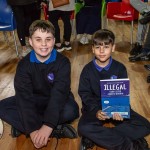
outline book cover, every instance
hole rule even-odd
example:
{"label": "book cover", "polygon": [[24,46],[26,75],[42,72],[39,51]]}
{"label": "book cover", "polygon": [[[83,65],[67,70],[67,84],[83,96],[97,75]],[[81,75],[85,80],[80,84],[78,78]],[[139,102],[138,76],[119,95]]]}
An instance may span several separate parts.
{"label": "book cover", "polygon": [[102,111],[105,112],[110,118],[115,113],[119,113],[124,118],[130,118],[130,83],[128,78],[126,79],[116,79],[100,80],[100,89],[101,95]]}

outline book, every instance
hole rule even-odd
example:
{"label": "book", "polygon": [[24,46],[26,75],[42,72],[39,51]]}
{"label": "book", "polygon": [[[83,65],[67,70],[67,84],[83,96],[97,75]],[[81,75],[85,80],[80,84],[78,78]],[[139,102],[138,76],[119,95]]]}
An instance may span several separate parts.
{"label": "book", "polygon": [[104,112],[111,118],[114,113],[118,113],[124,118],[130,118],[130,83],[128,78],[124,79],[116,79],[100,80],[100,91],[101,97],[102,111]]}

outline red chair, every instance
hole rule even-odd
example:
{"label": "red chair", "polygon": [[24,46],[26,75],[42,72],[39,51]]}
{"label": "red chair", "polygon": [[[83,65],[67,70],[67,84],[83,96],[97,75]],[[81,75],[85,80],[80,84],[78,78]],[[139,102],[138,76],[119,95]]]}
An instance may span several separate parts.
{"label": "red chair", "polygon": [[107,11],[106,16],[107,14],[107,22],[108,20],[108,19],[119,20],[123,21],[124,24],[124,21],[130,21],[131,23],[131,45],[133,42],[133,28],[134,20],[138,20],[139,14],[139,12],[132,7],[129,1],[130,0],[122,0],[122,2],[108,2],[107,7]]}

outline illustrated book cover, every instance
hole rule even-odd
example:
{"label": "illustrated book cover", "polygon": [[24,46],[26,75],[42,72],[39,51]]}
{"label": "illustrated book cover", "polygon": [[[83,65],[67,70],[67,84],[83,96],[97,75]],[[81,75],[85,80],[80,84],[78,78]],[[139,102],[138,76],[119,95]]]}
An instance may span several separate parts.
{"label": "illustrated book cover", "polygon": [[111,118],[114,113],[119,113],[124,118],[130,118],[130,82],[128,78],[124,79],[116,79],[100,80],[100,92],[101,96],[102,110],[104,112]]}

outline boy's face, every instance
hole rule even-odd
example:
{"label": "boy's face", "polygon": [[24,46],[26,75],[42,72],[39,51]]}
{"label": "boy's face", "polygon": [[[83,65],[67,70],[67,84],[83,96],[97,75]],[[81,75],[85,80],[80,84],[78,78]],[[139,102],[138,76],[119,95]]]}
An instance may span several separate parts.
{"label": "boy's face", "polygon": [[107,45],[106,46],[103,42],[102,45],[96,45],[92,46],[92,50],[96,58],[96,61],[97,65],[101,66],[99,67],[104,67],[108,65],[109,63],[110,57],[112,53],[113,51],[114,53],[115,47],[116,46],[111,44],[111,43]]}
{"label": "boy's face", "polygon": [[29,42],[30,44],[33,48],[35,52],[37,59],[42,62],[46,61],[50,56],[51,52],[53,49],[55,43],[55,39],[53,35],[50,33],[44,32],[38,29],[34,32],[34,33],[30,39],[29,37]]}

